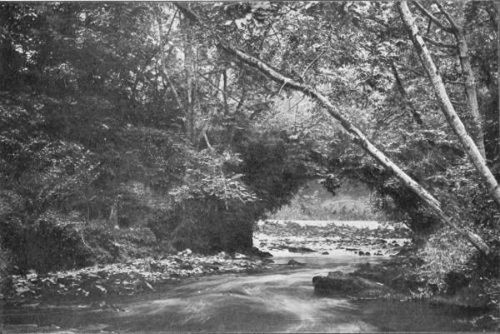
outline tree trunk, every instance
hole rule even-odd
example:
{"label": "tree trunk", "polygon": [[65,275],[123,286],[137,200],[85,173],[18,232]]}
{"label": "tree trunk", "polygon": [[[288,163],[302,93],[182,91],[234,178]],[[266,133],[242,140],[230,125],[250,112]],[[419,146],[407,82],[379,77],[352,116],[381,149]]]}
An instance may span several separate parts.
{"label": "tree trunk", "polygon": [[496,179],[486,164],[485,160],[477,146],[467,132],[464,125],[458,116],[448,96],[444,85],[440,75],[424,42],[415,23],[406,1],[401,1],[397,4],[402,19],[410,34],[410,37],[418,53],[422,63],[429,77],[442,110],[448,122],[458,137],[465,151],[474,165],[487,186],[491,195],[500,208],[500,188]]}
{"label": "tree trunk", "polygon": [[398,88],[401,95],[405,101],[409,109],[414,120],[419,126],[423,126],[423,122],[420,114],[417,110],[409,97],[405,88],[394,61],[391,62],[391,66],[396,82],[396,84]]}
{"label": "tree trunk", "polygon": [[273,80],[288,87],[301,92],[315,99],[323,105],[331,116],[340,122],[342,126],[356,143],[386,168],[390,170],[402,183],[413,191],[443,222],[465,237],[474,246],[485,255],[489,254],[490,250],[487,244],[477,235],[470,231],[460,227],[449,217],[444,213],[438,200],[435,198],[424,188],[403,171],[382,152],[368,140],[361,130],[356,127],[339,111],[334,106],[326,97],[310,86],[298,82],[281,74],[260,60],[221,42],[222,48],[242,61],[251,66],[259,70]]}
{"label": "tree trunk", "polygon": [[483,121],[479,109],[477,95],[475,75],[471,66],[467,42],[465,36],[463,29],[460,27],[444,8],[441,3],[437,3],[438,6],[447,19],[450,24],[457,43],[458,53],[459,51],[459,57],[465,81],[465,90],[467,97],[467,101],[473,121],[473,125],[476,139],[476,144],[483,158],[486,159],[484,140]]}
{"label": "tree trunk", "polygon": [[479,111],[476,86],[475,76],[473,72],[468,54],[468,49],[465,38],[461,32],[457,38],[457,42],[459,50],[459,55],[463,73],[465,77],[465,89],[467,96],[467,100],[473,121],[476,138],[476,142],[479,150],[484,159],[486,158],[482,117]]}
{"label": "tree trunk", "polygon": [[118,221],[118,204],[116,199],[115,198],[111,207],[109,216],[108,220],[113,224],[114,228],[119,228]]}
{"label": "tree trunk", "polygon": [[228,115],[229,113],[229,108],[227,98],[227,92],[228,82],[227,71],[225,68],[222,73],[223,77],[223,94],[224,111],[225,115]]}
{"label": "tree trunk", "polygon": [[[164,51],[160,48],[161,71],[163,81],[163,85],[166,92],[167,88],[167,83],[168,83],[173,93],[179,108],[185,113],[185,109],[181,99],[173,83],[170,79],[167,72],[166,65],[166,57]],[[162,28],[162,23],[161,16],[157,15],[158,30],[159,36],[159,47],[162,48],[165,42],[163,37]]]}
{"label": "tree trunk", "polygon": [[[499,132],[498,133],[498,156],[500,156],[500,19],[496,19],[497,27],[497,91],[497,97],[498,117],[499,115],[498,122],[498,128]],[[495,2],[494,1],[497,12],[497,18],[499,14],[500,16],[500,2]]]}
{"label": "tree trunk", "polygon": [[[323,95],[318,92],[312,87],[296,81],[283,75],[262,61],[240,50],[235,48],[219,39],[219,46],[227,52],[241,61],[258,70],[274,81],[290,88],[301,92],[311,97],[324,106],[327,112],[341,124],[356,144],[363,148],[366,152],[386,168],[390,170],[401,182],[415,193],[442,221],[468,240],[475,247],[486,256],[490,253],[490,248],[480,237],[469,230],[464,228],[460,228],[453,220],[444,213],[438,200],[435,198],[425,189],[402,170],[382,152],[370,142],[360,129],[356,127]],[[179,4],[176,4],[181,11],[189,18],[201,24],[208,29],[195,13]]]}
{"label": "tree trunk", "polygon": [[195,98],[194,93],[195,89],[194,70],[194,56],[193,49],[191,44],[193,40],[193,28],[189,26],[189,22],[186,21],[181,23],[186,33],[182,35],[183,51],[184,56],[183,63],[186,80],[186,96],[187,98],[185,104],[186,134],[193,145],[196,140],[195,135]]}

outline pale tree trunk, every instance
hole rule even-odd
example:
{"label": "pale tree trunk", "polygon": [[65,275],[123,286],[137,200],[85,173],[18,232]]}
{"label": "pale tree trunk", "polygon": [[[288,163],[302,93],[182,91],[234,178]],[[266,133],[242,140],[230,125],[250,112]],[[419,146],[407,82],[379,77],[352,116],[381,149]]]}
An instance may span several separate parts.
{"label": "pale tree trunk", "polygon": [[432,196],[429,192],[414,180],[393,162],[368,139],[361,130],[356,127],[323,95],[310,86],[298,82],[279,73],[262,61],[228,45],[221,45],[224,49],[249,65],[256,68],[273,80],[288,87],[301,92],[315,99],[326,108],[327,112],[341,124],[356,144],[360,146],[381,164],[392,172],[404,185],[412,190],[442,221],[469,240],[476,248],[485,254],[490,252],[488,245],[477,235],[470,231],[460,227],[449,217],[444,213],[438,200]]}
{"label": "pale tree trunk", "polygon": [[119,228],[118,221],[118,200],[115,199],[111,207],[109,216],[108,220],[112,223],[115,229]]}
{"label": "pale tree trunk", "polygon": [[[166,57],[163,49],[160,49],[161,71],[163,82],[164,87],[166,90],[166,83],[168,83],[173,93],[179,108],[185,113],[185,109],[181,99],[173,83],[168,75],[166,67]],[[162,24],[161,15],[157,15],[157,20],[159,36],[159,47],[162,48],[165,42],[163,35],[162,28]],[[172,22],[175,18],[175,14],[172,20]]]}
{"label": "pale tree trunk", "polygon": [[499,123],[498,128],[499,132],[498,133],[498,154],[500,157],[500,19],[498,19],[498,15],[500,15],[500,2],[494,2],[495,4],[496,9],[497,13],[497,21],[496,19],[497,27],[497,92],[498,96],[497,96],[498,112],[499,120],[498,118]]}
{"label": "pale tree trunk", "polygon": [[228,80],[227,71],[228,70],[224,69],[222,75],[223,73],[223,91],[222,96],[223,94],[224,111],[227,116],[229,113],[229,108],[227,98],[227,94]]}
{"label": "pale tree trunk", "polygon": [[486,162],[480,151],[468,133],[464,125],[458,116],[450,100],[441,77],[423,40],[419,33],[419,30],[405,0],[398,3],[398,8],[402,19],[410,34],[410,37],[415,47],[423,65],[429,77],[438,101],[445,116],[449,124],[457,136],[467,154],[487,186],[491,195],[499,207],[500,205],[500,188],[497,181],[491,171],[486,164]]}
{"label": "pale tree trunk", "polygon": [[191,46],[186,39],[184,42],[185,64],[184,62],[185,69],[185,73],[187,81],[186,83],[187,85],[186,92],[187,90],[187,101],[186,105],[187,109],[186,111],[187,113],[186,117],[187,121],[187,128],[188,134],[187,132],[188,137],[193,143],[194,131],[194,114],[193,91],[193,82],[192,55],[192,51]]}
{"label": "pale tree trunk", "polygon": [[[460,227],[449,217],[444,213],[438,200],[394,163],[367,138],[361,130],[356,127],[323,95],[310,86],[296,81],[283,75],[259,59],[252,56],[240,50],[235,48],[219,39],[219,46],[229,53],[243,62],[260,71],[274,81],[282,85],[293,89],[313,98],[322,105],[331,116],[336,119],[347,132],[356,144],[362,148],[370,155],[382,165],[393,173],[404,185],[410,189],[447,225],[464,237],[483,254],[487,255],[491,252],[489,247],[480,236],[465,228]],[[177,4],[178,8],[189,18],[194,20],[208,29],[195,13],[181,5]]]}
{"label": "pale tree trunk", "polygon": [[195,86],[194,77],[194,54],[192,45],[193,41],[193,32],[187,20],[181,23],[185,31],[185,32],[182,36],[184,59],[183,58],[184,73],[186,77],[186,93],[187,99],[185,105],[185,113],[186,135],[193,144],[195,143],[195,99],[193,95]]}
{"label": "pale tree trunk", "polygon": [[465,90],[467,97],[467,101],[471,115],[473,119],[473,125],[475,132],[477,146],[484,159],[486,156],[484,142],[483,120],[479,110],[475,76],[470,61],[468,46],[463,29],[459,26],[451,16],[444,8],[441,3],[437,3],[437,5],[445,16],[450,24],[453,33],[457,42],[457,46],[459,54],[459,57],[465,81]]}

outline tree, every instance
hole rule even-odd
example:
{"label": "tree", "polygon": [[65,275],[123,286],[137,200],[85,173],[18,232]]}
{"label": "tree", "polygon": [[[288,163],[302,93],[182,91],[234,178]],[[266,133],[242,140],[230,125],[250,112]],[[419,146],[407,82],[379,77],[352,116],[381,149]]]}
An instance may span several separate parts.
{"label": "tree", "polygon": [[[489,247],[479,236],[468,230],[461,228],[449,217],[444,213],[439,202],[426,190],[403,171],[382,152],[370,142],[361,130],[356,127],[339,111],[335,107],[325,96],[317,91],[312,87],[285,76],[280,73],[259,59],[252,56],[240,50],[235,48],[217,36],[219,46],[229,53],[243,62],[257,69],[273,80],[283,85],[298,91],[313,98],[321,104],[332,117],[339,121],[343,128],[348,132],[352,139],[382,165],[393,173],[424,202],[427,206],[433,210],[435,214],[441,218],[443,222],[450,226],[466,238],[480,251],[487,255],[490,251]],[[196,22],[204,26],[205,24],[197,14],[178,4],[177,6],[190,18],[196,20]]]}
{"label": "tree", "polygon": [[[470,60],[468,47],[463,28],[459,26],[457,22],[453,18],[444,8],[443,4],[436,3],[442,13],[445,17],[449,24],[449,26],[445,25],[431,13],[422,6],[419,2],[415,1],[415,5],[423,14],[429,18],[429,22],[435,24],[444,31],[453,34],[456,40],[456,47],[458,51],[463,74],[465,80],[464,85],[470,112],[473,118],[473,126],[476,137],[476,144],[483,158],[486,159],[486,156],[484,143],[483,122],[479,110],[475,77]],[[449,45],[437,43],[427,37],[427,41],[439,45],[446,47]]]}
{"label": "tree", "polygon": [[[442,80],[422,37],[420,35],[419,30],[415,23],[407,4],[406,1],[400,1],[398,6],[401,16],[409,32],[412,41],[419,54],[422,63],[428,75],[435,92],[435,94],[450,125],[458,137],[464,149],[488,187],[491,194],[498,206],[500,206],[500,188],[496,179],[487,165],[484,157],[470,136],[455,110],[449,98]],[[466,51],[461,50],[461,54]]]}

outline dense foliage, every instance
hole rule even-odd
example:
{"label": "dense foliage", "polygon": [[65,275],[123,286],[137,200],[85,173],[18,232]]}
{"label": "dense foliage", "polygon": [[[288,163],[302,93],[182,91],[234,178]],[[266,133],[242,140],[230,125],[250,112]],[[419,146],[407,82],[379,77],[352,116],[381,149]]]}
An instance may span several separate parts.
{"label": "dense foliage", "polygon": [[[252,225],[257,219],[289,202],[297,190],[310,178],[324,178],[326,187],[333,192],[341,182],[354,179],[365,183],[376,193],[375,204],[396,220],[405,222],[420,240],[427,269],[442,276],[448,271],[478,263],[473,250],[446,230],[416,196],[358,146],[314,101],[270,80],[219,47],[222,40],[266,62],[280,73],[321,90],[342,113],[405,171],[440,200],[445,211],[460,222],[460,228],[472,229],[494,249],[498,249],[498,210],[443,114],[393,2],[336,2],[274,3],[195,3],[183,6],[167,3],[102,4],[96,3],[0,3],[0,222],[1,244],[21,269],[65,267],[50,254],[64,254],[65,242],[75,245],[73,255],[64,255],[79,267],[97,256],[94,249],[105,248],[110,262],[120,255],[105,241],[91,247],[85,238],[86,228],[102,226],[102,234],[112,233],[114,227],[150,229],[158,242],[157,249],[192,248],[204,252],[250,248]],[[497,39],[498,11],[492,2],[443,3],[442,9],[427,1],[420,5],[438,16],[437,23],[411,5],[454,106],[476,143],[483,138],[488,166],[498,175],[499,147]],[[443,29],[450,15],[462,28],[469,50],[481,120],[480,125],[471,113],[455,36]],[[38,263],[24,250],[39,242],[47,259]],[[435,261],[445,253],[452,256],[446,261]],[[62,240],[56,247],[44,238]]]}

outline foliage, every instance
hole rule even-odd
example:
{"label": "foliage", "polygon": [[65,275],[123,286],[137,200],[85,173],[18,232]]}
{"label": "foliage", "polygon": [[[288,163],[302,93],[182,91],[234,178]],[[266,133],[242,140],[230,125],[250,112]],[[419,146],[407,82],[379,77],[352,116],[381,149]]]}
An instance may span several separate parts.
{"label": "foliage", "polygon": [[388,221],[382,212],[376,212],[373,207],[370,194],[370,190],[362,184],[357,184],[353,181],[343,180],[343,185],[335,189],[335,195],[333,195],[322,185],[320,180],[310,181],[299,189],[289,204],[281,207],[278,211],[269,217],[270,219],[291,220],[339,220],[354,221],[358,220],[379,221]]}
{"label": "foliage", "polygon": [[[311,178],[326,178],[326,189],[336,191],[340,180],[356,179],[368,185],[375,195],[373,202],[393,219],[405,222],[424,246],[434,231],[438,237],[444,233],[433,216],[414,195],[350,140],[350,136],[326,116],[322,107],[291,91],[290,87],[277,85],[246,65],[235,60],[218,46],[221,39],[260,59],[282,73],[322,91],[342,114],[360,129],[400,167],[441,201],[446,211],[459,219],[462,228],[472,229],[493,245],[498,236],[498,212],[452,131],[448,127],[392,2],[323,2],[273,3],[194,3],[185,5],[205,23],[200,26],[174,3],[101,4],[97,3],[0,3],[0,225],[3,245],[24,268],[70,266],[62,261],[36,263],[36,256],[23,253],[24,246],[48,240],[85,245],[78,233],[82,225],[103,226],[90,233],[97,241],[89,248],[105,248],[103,261],[120,256],[112,241],[118,233],[114,227],[132,228],[148,226],[166,249],[190,247],[200,251],[231,250],[251,246],[252,222],[290,202],[297,191]],[[491,2],[467,2],[461,5],[446,3],[442,6],[464,27],[477,87],[480,112],[484,120],[486,153],[490,167],[498,173],[498,101],[496,24],[498,14]],[[418,13],[417,22],[429,42],[432,53],[454,105],[472,135],[476,136],[462,83],[463,78],[453,37]],[[457,268],[461,266],[468,250],[450,242]],[[76,265],[93,259],[82,245],[81,258],[66,254]],[[50,255],[60,248],[50,243],[39,251]],[[423,254],[437,254],[431,241]],[[443,262],[443,268],[450,271],[454,264]],[[73,213],[79,224],[70,224]]]}

